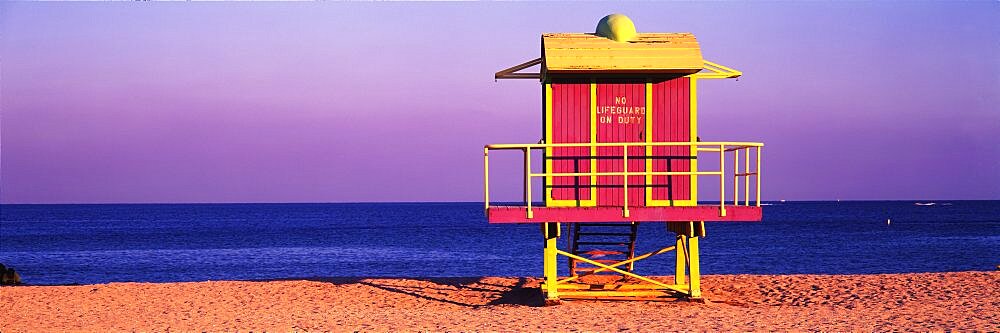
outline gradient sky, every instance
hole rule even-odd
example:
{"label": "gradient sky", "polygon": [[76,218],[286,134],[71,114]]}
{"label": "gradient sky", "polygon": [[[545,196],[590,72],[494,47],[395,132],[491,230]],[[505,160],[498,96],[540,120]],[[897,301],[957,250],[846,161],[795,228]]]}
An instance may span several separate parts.
{"label": "gradient sky", "polygon": [[[699,88],[699,134],[704,141],[765,141],[764,200],[897,199],[1000,199],[1000,2],[985,1],[953,3],[917,2],[855,3],[262,3],[0,3],[0,203],[468,201],[481,200],[481,148],[486,143],[535,143],[540,137],[540,88],[535,80],[493,82],[494,71],[537,57],[542,32],[590,32],[602,16],[616,11],[631,16],[640,32],[694,32],[706,58],[744,71],[744,78],[703,82]],[[519,157],[493,159],[495,198],[519,198]]]}

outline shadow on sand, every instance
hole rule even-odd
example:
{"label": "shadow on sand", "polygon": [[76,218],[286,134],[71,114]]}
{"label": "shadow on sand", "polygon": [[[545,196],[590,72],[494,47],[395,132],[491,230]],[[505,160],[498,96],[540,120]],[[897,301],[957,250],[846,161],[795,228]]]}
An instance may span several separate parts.
{"label": "shadow on sand", "polygon": [[311,281],[329,283],[340,285],[357,284],[432,301],[473,308],[501,305],[518,305],[536,307],[544,306],[543,295],[537,286],[532,287],[528,286],[530,280],[525,278],[494,278],[458,277],[434,278],[390,277],[364,278],[355,277],[311,277],[307,278],[291,278],[260,280],[258,281]]}

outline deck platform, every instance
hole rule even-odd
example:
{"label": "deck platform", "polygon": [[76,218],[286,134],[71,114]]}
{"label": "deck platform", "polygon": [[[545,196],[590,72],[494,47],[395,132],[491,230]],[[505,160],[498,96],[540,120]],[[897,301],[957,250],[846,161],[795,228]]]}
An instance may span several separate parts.
{"label": "deck platform", "polygon": [[489,223],[534,223],[557,222],[565,223],[584,222],[683,222],[694,221],[717,222],[761,222],[762,214],[761,207],[753,206],[726,206],[726,215],[721,217],[719,205],[701,205],[697,206],[647,207],[629,207],[629,217],[624,216],[622,207],[532,207],[533,218],[527,218],[527,206],[489,206],[487,213]]}

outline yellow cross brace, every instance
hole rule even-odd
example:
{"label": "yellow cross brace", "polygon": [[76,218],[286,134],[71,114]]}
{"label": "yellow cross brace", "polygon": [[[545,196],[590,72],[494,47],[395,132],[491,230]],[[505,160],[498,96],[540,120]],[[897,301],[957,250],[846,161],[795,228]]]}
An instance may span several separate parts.
{"label": "yellow cross brace", "polygon": [[592,275],[609,269],[627,264],[647,258],[656,255],[664,253],[675,250],[677,246],[669,246],[661,249],[637,256],[631,259],[625,260],[606,266],[610,268],[602,267],[590,272],[580,275],[571,277],[558,281],[557,283],[561,284],[569,282],[580,278],[584,276]]}
{"label": "yellow cross brace", "polygon": [[604,268],[626,276],[632,277],[664,288],[681,292],[688,292],[682,289],[643,276],[629,272],[607,265],[563,251],[557,249],[555,252],[562,255],[585,262],[589,264]]}

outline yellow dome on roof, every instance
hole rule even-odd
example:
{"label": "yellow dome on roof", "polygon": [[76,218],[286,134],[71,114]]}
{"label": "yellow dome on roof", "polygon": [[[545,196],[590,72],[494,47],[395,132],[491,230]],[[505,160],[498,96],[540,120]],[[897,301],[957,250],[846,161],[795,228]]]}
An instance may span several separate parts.
{"label": "yellow dome on roof", "polygon": [[615,13],[606,16],[599,21],[596,30],[596,35],[608,38],[617,42],[628,42],[634,39],[637,34],[635,26],[631,19],[622,14]]}

